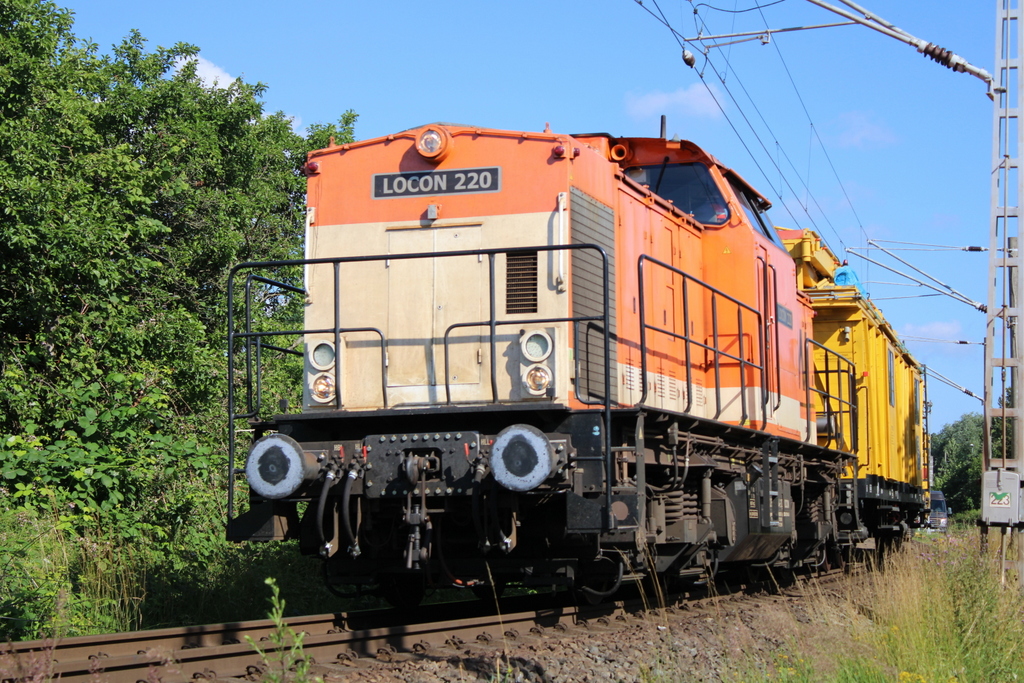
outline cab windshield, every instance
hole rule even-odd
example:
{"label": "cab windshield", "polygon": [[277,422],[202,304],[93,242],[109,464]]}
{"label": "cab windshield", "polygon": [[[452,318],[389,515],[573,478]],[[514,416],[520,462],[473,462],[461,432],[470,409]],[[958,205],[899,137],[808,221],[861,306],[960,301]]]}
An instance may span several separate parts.
{"label": "cab windshield", "polygon": [[711,225],[723,225],[729,218],[729,213],[725,199],[715,183],[707,167],[700,163],[665,163],[650,165],[638,166],[625,169],[626,175],[637,183],[648,186],[651,191],[665,199],[672,201],[676,207],[685,213],[692,215],[698,222]]}

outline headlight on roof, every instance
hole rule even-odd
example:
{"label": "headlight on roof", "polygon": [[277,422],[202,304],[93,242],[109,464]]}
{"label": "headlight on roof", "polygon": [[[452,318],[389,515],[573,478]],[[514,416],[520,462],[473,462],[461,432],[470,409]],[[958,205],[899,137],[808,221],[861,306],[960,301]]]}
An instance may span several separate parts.
{"label": "headlight on roof", "polygon": [[445,128],[437,126],[429,126],[419,133],[416,144],[417,151],[426,159],[432,163],[438,163],[448,156],[453,146],[453,140],[450,134]]}
{"label": "headlight on roof", "polygon": [[550,386],[552,381],[552,375],[551,371],[547,366],[537,363],[527,367],[523,373],[523,382],[526,389],[530,394],[538,396],[544,394]]}
{"label": "headlight on roof", "polygon": [[328,372],[324,372],[315,375],[311,378],[310,385],[310,393],[312,398],[316,401],[323,403],[333,400],[335,396],[335,382],[333,377]]}

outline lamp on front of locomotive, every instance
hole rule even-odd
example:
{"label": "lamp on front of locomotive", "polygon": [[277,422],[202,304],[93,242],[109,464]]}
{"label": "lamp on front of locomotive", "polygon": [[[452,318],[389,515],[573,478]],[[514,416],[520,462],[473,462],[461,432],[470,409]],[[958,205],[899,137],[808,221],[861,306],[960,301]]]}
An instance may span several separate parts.
{"label": "lamp on front of locomotive", "polygon": [[326,403],[334,400],[336,391],[335,382],[330,373],[324,372],[312,376],[310,382],[310,395],[312,399],[320,403]]}
{"label": "lamp on front of locomotive", "polygon": [[319,475],[319,465],[315,456],[303,450],[299,443],[287,436],[275,433],[260,438],[252,447],[247,458],[245,472],[250,486],[255,493],[264,498],[276,500],[288,497],[295,493],[302,485],[316,480]]}
{"label": "lamp on front of locomotive", "polygon": [[491,449],[490,465],[495,479],[499,485],[514,492],[526,492],[535,489],[555,473],[557,461],[555,453],[547,436],[535,427],[524,424],[517,424],[506,428],[497,435]]}
{"label": "lamp on front of locomotive", "polygon": [[549,395],[552,388],[553,378],[553,373],[547,361],[551,357],[554,345],[551,336],[545,330],[534,330],[522,335],[520,346],[524,361],[521,373],[523,385],[529,395],[537,397]]}
{"label": "lamp on front of locomotive", "polygon": [[328,403],[333,400],[337,389],[334,380],[334,365],[337,360],[337,353],[334,348],[334,344],[326,340],[322,340],[313,343],[313,347],[307,356],[310,366],[314,369],[309,374],[309,396],[318,403]]}
{"label": "lamp on front of locomotive", "polygon": [[454,145],[454,141],[450,133],[444,128],[437,126],[431,126],[424,129],[417,137],[416,149],[426,160],[432,163],[440,163],[449,155]]}
{"label": "lamp on front of locomotive", "polygon": [[336,355],[333,343],[326,341],[321,341],[316,343],[310,355],[310,363],[317,369],[323,371],[329,370],[333,367]]}

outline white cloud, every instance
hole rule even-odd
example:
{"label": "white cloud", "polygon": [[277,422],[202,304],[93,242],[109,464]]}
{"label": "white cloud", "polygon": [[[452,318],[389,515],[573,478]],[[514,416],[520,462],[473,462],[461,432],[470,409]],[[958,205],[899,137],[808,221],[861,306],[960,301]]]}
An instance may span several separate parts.
{"label": "white cloud", "polygon": [[223,69],[200,55],[187,58],[179,58],[175,66],[175,71],[179,71],[186,62],[195,62],[197,75],[205,86],[212,87],[227,88],[235,79]]}
{"label": "white cloud", "polygon": [[[964,374],[964,368],[977,364],[979,371],[983,346],[980,345],[982,332],[970,325],[966,328],[957,320],[939,321],[918,324],[908,323],[901,325],[898,333],[918,360],[941,373],[952,377],[961,376],[957,381],[967,384],[975,382],[971,373]],[[971,344],[958,344],[957,341],[967,341]]]}
{"label": "white cloud", "polygon": [[626,93],[626,109],[629,116],[636,120],[641,120],[664,114],[677,114],[715,119],[721,117],[721,112],[714,99],[703,84],[695,83],[688,87],[681,88],[673,92],[654,91],[647,93]]}
{"label": "white cloud", "polygon": [[836,138],[837,144],[841,147],[848,148],[883,147],[895,144],[898,140],[896,134],[883,123],[875,120],[875,116],[870,112],[853,111],[844,113],[839,116],[835,126],[839,129]]}
{"label": "white cloud", "polygon": [[903,336],[910,336],[941,340],[959,340],[963,339],[963,328],[959,320],[952,320],[950,321],[934,321],[922,324],[918,324],[908,323],[903,325],[900,334]]}

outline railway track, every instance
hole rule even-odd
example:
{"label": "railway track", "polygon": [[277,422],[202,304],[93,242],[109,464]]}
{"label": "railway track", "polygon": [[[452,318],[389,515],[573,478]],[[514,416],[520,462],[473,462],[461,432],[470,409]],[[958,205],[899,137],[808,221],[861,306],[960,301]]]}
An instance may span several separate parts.
{"label": "railway track", "polygon": [[[455,652],[473,648],[491,649],[499,653],[506,646],[528,640],[595,630],[622,628],[630,619],[645,618],[650,611],[661,614],[678,610],[700,609],[707,601],[739,599],[745,594],[763,592],[769,584],[751,583],[718,587],[713,596],[705,591],[668,595],[655,610],[644,596],[596,605],[575,605],[568,594],[545,596],[547,605],[539,606],[536,596],[503,600],[500,615],[485,601],[446,604],[404,611],[395,610],[317,615],[288,619],[288,628],[303,635],[303,651],[318,675],[349,671],[359,659],[372,658],[390,661],[441,651]],[[4,681],[60,680],[64,683],[96,682],[115,683],[173,683],[203,679],[258,678],[279,651],[270,638],[276,627],[270,620],[254,621],[14,643],[0,646],[0,673]],[[841,580],[843,573],[835,571],[813,577],[825,581]],[[265,660],[250,643],[258,645],[267,655]]]}

